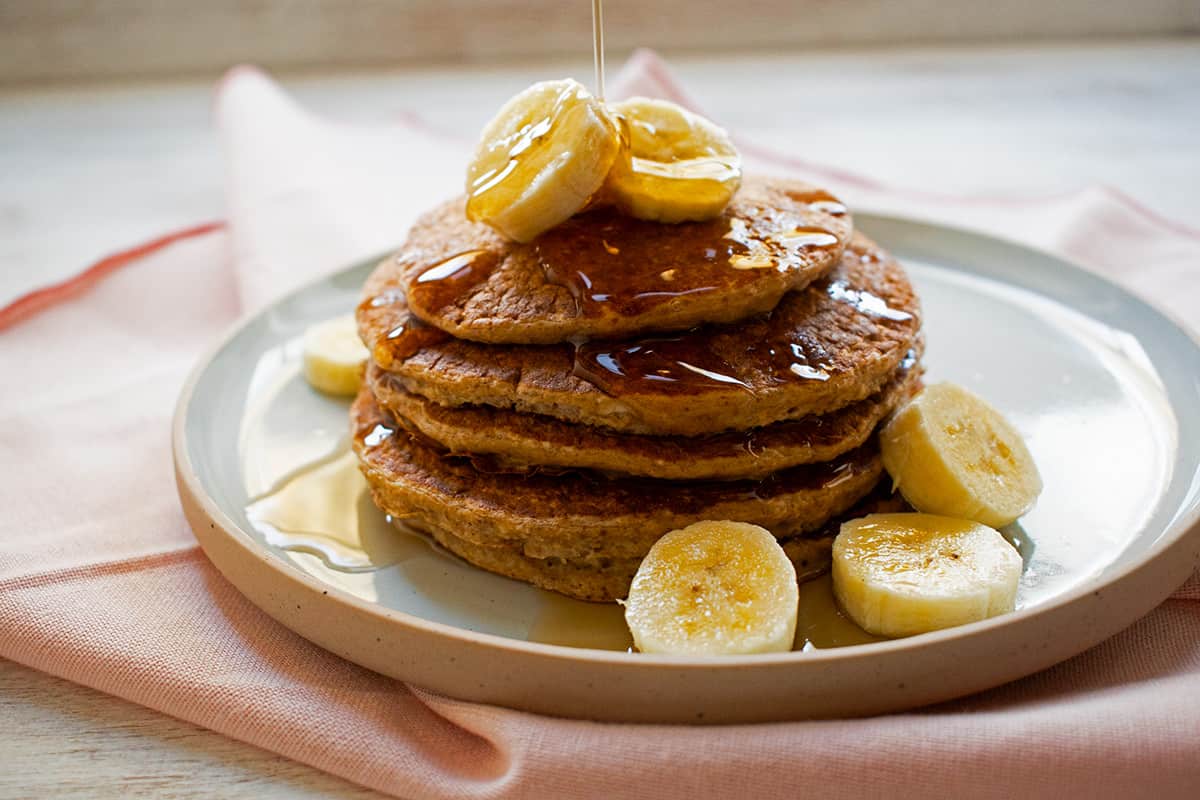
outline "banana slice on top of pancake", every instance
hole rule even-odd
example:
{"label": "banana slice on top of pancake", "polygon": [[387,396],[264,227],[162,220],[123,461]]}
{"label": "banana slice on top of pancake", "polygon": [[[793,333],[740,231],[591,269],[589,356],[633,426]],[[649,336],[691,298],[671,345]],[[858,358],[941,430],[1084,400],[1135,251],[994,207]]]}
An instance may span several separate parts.
{"label": "banana slice on top of pancake", "polygon": [[467,172],[467,218],[486,223],[513,241],[526,242],[573,216],[593,202],[612,203],[631,217],[665,223],[708,220],[721,214],[741,184],[741,158],[725,131],[704,118],[668,101],[634,97],[608,107],[573,79],[538,82],[510,99],[485,127]]}
{"label": "banana slice on top of pancake", "polygon": [[512,240],[524,243],[578,213],[600,189],[622,146],[617,122],[607,107],[573,79],[538,82],[510,99],[485,127],[468,169],[466,214],[470,220],[484,222]]}
{"label": "banana slice on top of pancake", "polygon": [[720,215],[740,185],[742,173],[740,156],[726,132],[708,120],[674,103],[641,97],[635,97],[613,105],[612,110],[623,120],[628,142],[615,161],[605,188],[621,211],[641,219],[669,223],[706,220]]}

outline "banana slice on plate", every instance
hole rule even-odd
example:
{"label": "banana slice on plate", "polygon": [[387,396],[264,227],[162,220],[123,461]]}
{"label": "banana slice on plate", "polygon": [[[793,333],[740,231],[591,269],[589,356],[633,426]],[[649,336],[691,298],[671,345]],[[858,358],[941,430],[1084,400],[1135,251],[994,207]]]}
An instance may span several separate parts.
{"label": "banana slice on plate", "polygon": [[882,463],[903,496],[918,511],[972,520],[997,528],[1010,524],[1030,509],[1042,490],[1042,482],[1032,456],[1018,432],[998,411],[977,396],[956,384],[944,383],[929,386],[898,412],[880,433]]}
{"label": "banana slice on plate", "polygon": [[664,535],[650,550],[635,575],[625,607],[625,616],[638,650],[644,653],[715,656],[788,651],[792,647],[797,620],[798,588],[794,567],[774,537],[760,526],[728,521],[703,521]]}
{"label": "banana slice on plate", "polygon": [[567,79],[536,83],[509,100],[485,127],[467,172],[467,217],[490,225],[509,238],[523,243],[579,212],[600,189],[620,149],[619,127],[609,110],[576,81]]}
{"label": "banana slice on plate", "polygon": [[358,335],[353,314],[316,324],[306,330],[303,340],[303,373],[308,383],[320,391],[339,396],[354,396],[358,391],[361,383],[363,370],[368,354]]}
{"label": "banana slice on plate", "polygon": [[622,118],[628,140],[627,147],[616,160],[606,185],[606,191],[624,212],[638,218],[668,223],[704,220],[718,216],[729,203],[741,182],[741,158],[726,132],[708,120],[668,101],[635,97],[613,105],[613,111]]}
{"label": "banana slice on plate", "polygon": [[891,637],[908,636],[981,620],[1013,610],[1023,563],[1015,548],[993,529],[971,521],[918,513],[875,514],[843,524],[833,546],[832,575],[835,596],[845,612],[861,627],[871,633]]}

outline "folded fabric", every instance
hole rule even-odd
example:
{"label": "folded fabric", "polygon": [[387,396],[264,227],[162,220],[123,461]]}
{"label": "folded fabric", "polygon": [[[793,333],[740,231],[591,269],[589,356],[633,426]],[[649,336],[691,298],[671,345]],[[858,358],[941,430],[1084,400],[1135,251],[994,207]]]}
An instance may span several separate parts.
{"label": "folded fabric", "polygon": [[[1195,576],[1164,605],[1120,635],[1072,660],[1013,684],[938,707],[877,718],[720,727],[633,726],[547,718],[435,696],[342,661],[274,622],[238,594],[204,559],[181,514],[173,483],[168,430],[177,393],[199,354],[234,320],[302,281],[394,246],[419,210],[458,191],[469,142],[435,134],[411,122],[357,129],[313,117],[296,106],[265,75],[239,68],[218,89],[217,112],[230,174],[228,227],[202,226],[103,262],[78,280],[30,296],[0,311],[0,453],[0,655],[185,719],[394,795],[405,797],[836,797],[891,796],[1057,797],[1063,795],[1192,797],[1200,786],[1200,580]],[[901,191],[741,143],[750,168],[808,177],[842,195],[853,206],[929,218],[1021,238],[1137,287],[1155,290],[1154,300],[1200,328],[1200,234],[1154,216],[1115,191],[1097,188],[1051,198],[968,200]],[[650,94],[688,102],[656,56],[637,55],[616,82],[614,95]]]}

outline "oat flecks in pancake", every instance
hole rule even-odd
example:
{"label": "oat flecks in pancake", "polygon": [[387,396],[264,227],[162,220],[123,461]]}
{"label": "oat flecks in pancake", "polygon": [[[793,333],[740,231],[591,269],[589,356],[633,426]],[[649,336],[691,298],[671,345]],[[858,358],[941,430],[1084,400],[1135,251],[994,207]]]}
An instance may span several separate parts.
{"label": "oat flecks in pancake", "polygon": [[[384,261],[367,283],[367,298],[409,290],[413,312],[424,321],[459,338],[490,343],[545,344],[573,339],[622,337],[653,331],[681,330],[705,323],[729,323],[773,308],[787,291],[802,288],[828,272],[839,260],[853,228],[849,215],[829,213],[825,194],[802,182],[748,180],[721,218],[707,222],[667,225],[633,219],[606,208],[580,215],[527,244],[509,242],[484,225],[466,220],[461,198],[433,210],[417,221],[400,253]],[[399,323],[394,319],[382,325],[389,330]]]}
{"label": "oat flecks in pancake", "polygon": [[[408,318],[402,295],[384,295],[389,302],[375,306],[365,301],[358,313],[360,335],[371,345],[375,361],[406,389],[444,406],[488,405],[631,433],[692,436],[734,429],[748,429],[836,409],[871,396],[887,382],[917,340],[920,324],[919,302],[900,264],[867,238],[856,234],[836,270],[804,290],[787,294],[771,313],[726,326],[707,326],[686,334],[692,347],[730,370],[738,385],[714,385],[689,392],[685,398],[661,384],[646,382],[609,393],[574,373],[575,348],[568,344],[539,346],[487,345],[443,336],[412,352],[398,346],[407,340],[386,337]],[[790,372],[792,354],[808,357],[810,371]],[[380,285],[367,286],[366,298],[379,297]]]}

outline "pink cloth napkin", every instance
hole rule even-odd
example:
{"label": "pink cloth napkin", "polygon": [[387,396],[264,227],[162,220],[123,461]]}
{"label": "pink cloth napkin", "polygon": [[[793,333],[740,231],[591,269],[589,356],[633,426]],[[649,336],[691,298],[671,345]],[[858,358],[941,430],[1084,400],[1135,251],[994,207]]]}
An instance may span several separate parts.
{"label": "pink cloth napkin", "polygon": [[[296,283],[397,244],[418,210],[458,190],[468,141],[432,134],[411,120],[374,128],[351,128],[311,117],[255,70],[235,70],[221,86],[216,103],[231,175],[228,228],[204,225],[101,262],[74,281],[29,296],[0,311],[0,471],[0,655],[177,716],[396,796],[422,798],[687,796],[692,797],[927,797],[1200,796],[1200,581],[1195,576],[1160,608],[1115,638],[1061,665],[996,690],[922,711],[869,719],[701,728],[615,725],[547,718],[443,698],[366,671],[325,652],[272,621],[233,590],[201,554],[179,508],[171,471],[168,430],[176,394],[195,359],[231,322]],[[753,168],[806,176],[842,194],[854,208],[884,209],[1009,234],[1141,287],[1162,287],[1153,299],[1200,327],[1200,234],[1152,215],[1114,190],[1097,188],[1058,197],[966,200],[897,190],[740,143]],[[614,91],[686,99],[656,57],[642,53],[627,66]]]}

